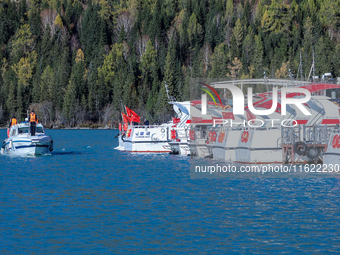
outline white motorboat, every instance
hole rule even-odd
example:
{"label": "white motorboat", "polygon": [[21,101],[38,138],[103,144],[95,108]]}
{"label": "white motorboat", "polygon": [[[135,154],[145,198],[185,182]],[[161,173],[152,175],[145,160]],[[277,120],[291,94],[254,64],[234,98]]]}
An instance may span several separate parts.
{"label": "white motorboat", "polygon": [[130,122],[130,125],[124,124],[124,130],[118,134],[119,144],[115,149],[123,151],[146,153],[164,153],[183,154],[188,155],[190,152],[187,139],[187,131],[189,128],[190,123],[189,118],[190,117],[189,110],[190,102],[177,102],[174,97],[169,96],[167,87],[166,85],[167,96],[168,94],[169,104],[173,104],[173,108],[176,113],[177,117],[166,123],[159,125],[132,125]]}
{"label": "white motorboat", "polygon": [[164,125],[148,125],[144,126],[140,125],[129,125],[127,131],[121,131],[118,137],[119,141],[119,146],[114,149],[124,151],[132,152],[149,153],[170,153],[171,149],[168,143],[170,140],[169,135],[169,131],[170,125],[162,124]]}
{"label": "white motorboat", "polygon": [[187,137],[186,133],[190,125],[188,121],[189,117],[189,112],[181,105],[187,102],[170,102],[173,106],[178,118],[176,118],[178,123],[174,123],[173,120],[167,123],[164,123],[160,125],[129,125],[125,131],[120,131],[118,136],[119,142],[119,146],[114,149],[131,152],[150,153],[164,153],[183,154],[187,155],[190,151],[187,142]]}
{"label": "white motorboat", "polygon": [[30,125],[25,122],[18,124],[12,126],[8,131],[8,138],[3,141],[1,149],[1,154],[10,154],[24,156],[29,155],[33,156],[38,155],[43,155],[50,154],[53,150],[53,141],[50,136],[45,134],[44,128],[42,124],[36,124],[36,132],[33,137],[30,133]]}

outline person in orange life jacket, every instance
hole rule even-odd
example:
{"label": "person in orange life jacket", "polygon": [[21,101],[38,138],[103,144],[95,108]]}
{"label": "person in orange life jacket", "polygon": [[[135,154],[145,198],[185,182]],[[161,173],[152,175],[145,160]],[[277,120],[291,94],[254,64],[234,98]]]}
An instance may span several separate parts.
{"label": "person in orange life jacket", "polygon": [[33,110],[32,111],[29,117],[30,126],[30,130],[31,136],[35,136],[36,129],[36,125],[38,121],[38,120],[37,116]]}
{"label": "person in orange life jacket", "polygon": [[17,125],[17,119],[15,117],[14,115],[10,121],[9,128],[14,125]]}

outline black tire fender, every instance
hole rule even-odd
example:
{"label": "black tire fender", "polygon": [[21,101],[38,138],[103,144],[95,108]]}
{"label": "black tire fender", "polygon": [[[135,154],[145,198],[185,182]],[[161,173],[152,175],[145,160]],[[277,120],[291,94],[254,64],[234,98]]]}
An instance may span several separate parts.
{"label": "black tire fender", "polygon": [[301,141],[297,142],[294,145],[294,152],[301,156],[302,155],[304,155],[307,149],[307,147],[305,143]]}
{"label": "black tire fender", "polygon": [[320,155],[320,151],[319,148],[312,146],[311,146],[307,148],[306,153],[307,157],[313,160],[314,159],[315,159]]}

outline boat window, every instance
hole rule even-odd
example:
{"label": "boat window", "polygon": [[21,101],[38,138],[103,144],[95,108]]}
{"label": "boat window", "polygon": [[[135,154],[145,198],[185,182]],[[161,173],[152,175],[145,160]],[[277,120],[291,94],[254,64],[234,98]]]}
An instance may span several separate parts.
{"label": "boat window", "polygon": [[29,128],[27,127],[23,127],[19,128],[19,134],[29,133],[27,132],[29,132]]}
{"label": "boat window", "polygon": [[43,128],[41,127],[36,127],[36,133],[44,133]]}

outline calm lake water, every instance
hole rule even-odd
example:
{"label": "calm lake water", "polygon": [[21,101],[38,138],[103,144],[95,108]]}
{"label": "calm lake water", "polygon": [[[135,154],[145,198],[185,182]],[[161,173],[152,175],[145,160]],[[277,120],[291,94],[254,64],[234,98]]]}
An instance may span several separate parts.
{"label": "calm lake water", "polygon": [[[115,137],[117,130],[47,130],[55,142],[55,150],[51,156],[21,158],[17,157],[0,156],[0,254],[7,254],[153,254],[166,254],[171,253],[194,254],[285,253],[315,253],[319,254],[340,252],[340,180],[333,179],[190,179],[189,158],[173,155],[155,155],[131,154],[114,150],[118,143]],[[1,139],[6,137],[6,130],[0,130]]]}

